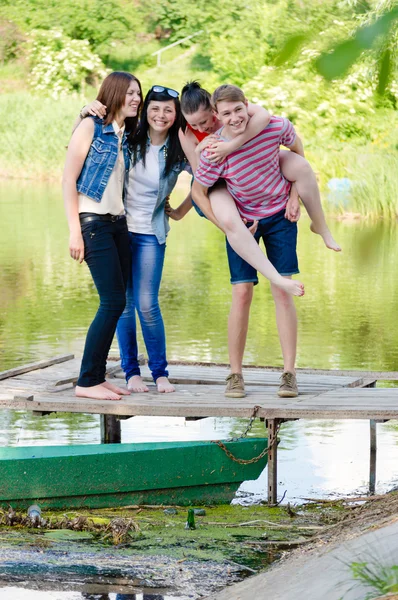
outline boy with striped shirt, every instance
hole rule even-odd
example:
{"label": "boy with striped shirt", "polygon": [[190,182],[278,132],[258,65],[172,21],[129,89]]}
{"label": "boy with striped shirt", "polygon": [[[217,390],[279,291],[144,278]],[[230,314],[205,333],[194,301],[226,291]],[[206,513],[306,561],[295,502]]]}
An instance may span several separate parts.
{"label": "boy with striped shirt", "polygon": [[[203,151],[192,189],[193,199],[209,219],[227,234],[227,249],[232,285],[240,286],[242,295],[242,310],[247,311],[247,324],[254,285],[258,283],[257,270],[269,279],[275,303],[277,325],[284,363],[284,369],[278,394],[283,397],[294,397],[298,395],[295,373],[295,364],[297,340],[297,317],[292,295],[304,295],[304,287],[300,282],[291,280],[291,275],[299,273],[296,250],[297,234],[297,224],[285,218],[285,208],[289,198],[290,184],[282,175],[279,164],[279,150],[282,145],[299,154],[303,153],[302,144],[289,120],[278,117],[272,117],[269,124],[261,133],[232,153],[220,165],[209,161],[207,150]],[[241,89],[231,85],[223,85],[216,89],[212,97],[213,107],[219,120],[223,126],[218,133],[222,139],[229,140],[245,131],[249,118],[246,99]],[[225,180],[228,190],[234,199],[241,218],[249,222],[258,221],[258,227],[253,239],[242,224],[223,222],[223,212],[213,203],[213,211],[206,192],[221,178]],[[237,365],[242,358],[247,332],[247,327],[238,340],[229,339],[232,372],[227,386],[226,395],[233,396],[234,388],[238,397],[244,395],[244,382],[240,372],[234,373],[233,359],[236,355]],[[245,235],[244,251],[239,243],[240,257],[233,248],[236,237]],[[262,238],[266,248],[268,259],[261,253],[256,243]]]}

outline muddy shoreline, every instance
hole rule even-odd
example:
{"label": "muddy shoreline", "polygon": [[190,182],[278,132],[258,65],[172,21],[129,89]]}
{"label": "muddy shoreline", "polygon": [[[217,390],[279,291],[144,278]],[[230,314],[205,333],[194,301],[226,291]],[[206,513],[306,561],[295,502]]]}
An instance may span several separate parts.
{"label": "muddy shoreline", "polygon": [[42,514],[43,521],[35,527],[26,527],[26,514],[3,511],[0,516],[0,587],[12,585],[32,589],[56,589],[66,591],[81,591],[98,590],[123,593],[138,593],[149,589],[151,594],[194,599],[211,596],[226,587],[263,570],[287,556],[296,547],[295,553],[309,552],[319,544],[324,544],[357,534],[398,513],[398,493],[392,493],[382,496],[361,500],[318,501],[299,506],[236,506],[206,507],[204,515],[195,517],[195,530],[186,529],[187,509],[183,507],[166,508],[137,506],[110,510]]}

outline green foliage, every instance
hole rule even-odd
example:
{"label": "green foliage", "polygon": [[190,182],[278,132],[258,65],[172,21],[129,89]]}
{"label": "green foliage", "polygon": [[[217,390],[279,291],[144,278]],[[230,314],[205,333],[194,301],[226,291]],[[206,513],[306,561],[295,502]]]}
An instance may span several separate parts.
{"label": "green foliage", "polygon": [[372,589],[368,594],[364,600],[369,600],[381,594],[385,594],[398,592],[398,565],[388,567],[380,564],[379,563],[371,564],[364,562],[359,563],[355,562],[351,564],[351,570],[355,579],[359,581],[366,586]]}
{"label": "green foliage", "polygon": [[293,68],[280,71],[272,67],[263,67],[258,76],[244,86],[245,93],[251,101],[264,105],[271,113],[287,117],[292,120],[299,130],[311,135],[321,128],[323,137],[327,139],[336,138],[341,141],[371,139],[373,128],[372,119],[375,113],[375,105],[373,97],[375,87],[372,81],[372,75],[364,64],[343,81],[334,82],[329,85],[311,69],[308,63],[312,60],[313,51],[304,51],[302,56]]}
{"label": "green foliage", "polygon": [[394,35],[390,36],[391,30],[398,21],[398,7],[394,7],[379,17],[372,23],[366,25],[356,30],[352,38],[344,41],[335,47],[331,53],[324,53],[317,59],[316,64],[317,69],[326,79],[330,81],[338,77],[343,77],[358,59],[363,51],[371,49],[380,41],[386,48],[380,60],[380,72],[378,89],[379,93],[383,93],[386,87],[391,67],[390,65],[391,59],[390,51],[388,47],[391,39]]}
{"label": "green foliage", "polygon": [[45,92],[56,98],[67,93],[76,92],[80,93],[85,87],[87,83],[97,85],[99,80],[107,74],[105,68],[99,57],[92,52],[88,41],[71,39],[60,31],[55,29],[47,31],[34,30],[29,34],[28,51],[29,59],[32,67],[30,75],[30,84],[36,92]]}
{"label": "green foliage", "polygon": [[[55,177],[60,178],[65,157],[66,147],[70,138],[72,126],[85,100],[78,97],[74,98],[68,97],[56,100],[26,93],[0,94],[0,137],[2,141],[2,149],[0,163],[0,177],[8,177],[44,179]],[[14,114],[18,114],[18,119],[14,120],[12,129],[10,125],[10,117]]]}
{"label": "green foliage", "polygon": [[50,30],[56,28],[62,28],[65,34],[74,39],[87,40],[96,51],[106,52],[113,41],[123,39],[131,29],[139,29],[140,19],[139,9],[131,3],[123,0],[108,0],[104,2],[100,0],[86,0],[82,2],[78,0],[13,0],[4,0],[0,9],[0,16],[13,22],[24,31],[30,31],[34,29]]}
{"label": "green foliage", "polygon": [[[391,51],[385,54],[382,73],[373,54],[365,53],[361,47],[356,54],[357,64],[347,72],[344,78],[334,79],[340,73],[339,69],[348,69],[352,63],[351,45],[355,42],[349,38],[350,31],[358,29],[358,24],[368,23],[369,13],[357,14],[347,3],[340,12],[339,19],[335,19],[333,13],[326,14],[316,25],[317,29],[310,34],[310,30],[305,26],[304,32],[309,33],[303,49],[295,60],[290,60],[297,54],[305,36],[303,32],[287,38],[284,45],[280,47],[271,64],[263,67],[255,78],[244,86],[245,91],[251,101],[261,103],[275,114],[281,114],[291,119],[300,130],[312,137],[321,131],[323,138],[358,143],[371,140],[379,134],[375,127],[375,116],[382,103],[383,107],[396,108],[398,101],[398,88],[395,73],[388,69],[392,55]],[[328,82],[319,75],[316,65],[330,55],[324,52],[333,42],[342,41],[337,45],[330,73],[332,81]],[[376,96],[376,92],[380,92],[388,84],[388,92],[381,102]],[[394,115],[390,113],[385,119],[384,127]],[[283,63],[283,67],[277,68],[273,65]],[[384,84],[380,88],[380,80]],[[373,14],[372,19],[378,19]]]}

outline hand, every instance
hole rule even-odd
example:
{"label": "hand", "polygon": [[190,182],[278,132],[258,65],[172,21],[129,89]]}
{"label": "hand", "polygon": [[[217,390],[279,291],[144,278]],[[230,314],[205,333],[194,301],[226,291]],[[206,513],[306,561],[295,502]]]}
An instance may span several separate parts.
{"label": "hand", "polygon": [[209,147],[212,143],[219,142],[220,138],[217,136],[212,134],[203,139],[195,148],[195,153],[199,154],[205,149]]}
{"label": "hand", "polygon": [[78,261],[81,265],[84,259],[84,244],[82,235],[80,230],[80,232],[70,234],[69,245],[69,249],[70,255],[73,259]]}
{"label": "hand", "polygon": [[83,119],[89,115],[96,116],[100,118],[104,118],[106,115],[106,109],[107,107],[97,100],[94,100],[83,108],[80,114]]}
{"label": "hand", "polygon": [[172,208],[169,202],[169,201],[168,197],[166,200],[165,207],[164,209],[169,218],[170,218],[177,221],[181,219],[181,217],[178,212],[177,210]]}
{"label": "hand", "polygon": [[295,186],[293,183],[291,190],[290,196],[286,206],[285,214],[285,218],[292,222],[296,222],[299,220],[301,212],[299,197]]}
{"label": "hand", "polygon": [[[257,230],[258,226],[258,222],[256,219],[248,228],[248,229],[253,236],[254,236]],[[243,221],[245,225],[248,223],[247,219],[243,218]]]}
{"label": "hand", "polygon": [[230,142],[226,142],[220,139],[216,142],[212,143],[208,150],[208,159],[210,163],[218,164],[225,160],[226,157],[234,151],[234,149]]}

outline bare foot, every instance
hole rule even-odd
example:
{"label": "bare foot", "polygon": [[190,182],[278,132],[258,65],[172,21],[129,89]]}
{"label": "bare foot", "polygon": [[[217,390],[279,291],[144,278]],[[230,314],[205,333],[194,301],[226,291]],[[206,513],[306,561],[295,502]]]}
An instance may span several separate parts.
{"label": "bare foot", "polygon": [[274,284],[278,287],[286,292],[295,296],[303,296],[305,292],[304,288],[304,284],[296,280],[290,279],[281,276],[282,281]]}
{"label": "bare foot", "polygon": [[312,232],[321,236],[327,248],[331,249],[337,252],[341,252],[341,248],[334,239],[329,229],[326,227],[322,229],[317,229],[311,221],[310,228]]}
{"label": "bare foot", "polygon": [[121,396],[110,390],[106,388],[103,384],[100,384],[95,386],[87,387],[76,386],[75,390],[75,394],[77,397],[110,400],[120,400]]}
{"label": "bare foot", "polygon": [[175,391],[175,387],[170,383],[167,377],[159,377],[156,381],[157,388],[158,392],[163,393],[168,393],[173,392]]}
{"label": "bare foot", "polygon": [[131,377],[128,381],[127,387],[130,392],[147,392],[150,390],[149,389],[143,381],[142,377],[138,375],[136,375]]}
{"label": "bare foot", "polygon": [[107,381],[105,381],[102,385],[108,389],[119,395],[130,395],[130,391],[127,388],[121,387],[114,385]]}

